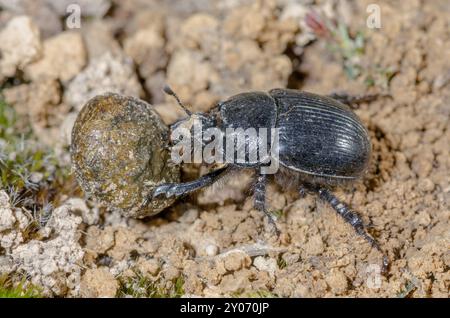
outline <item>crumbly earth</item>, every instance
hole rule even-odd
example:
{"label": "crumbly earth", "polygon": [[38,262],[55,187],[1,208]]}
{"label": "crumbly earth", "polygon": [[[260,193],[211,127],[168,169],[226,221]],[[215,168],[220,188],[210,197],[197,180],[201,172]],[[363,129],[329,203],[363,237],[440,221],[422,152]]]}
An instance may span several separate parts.
{"label": "crumbly earth", "polygon": [[[293,297],[448,297],[450,285],[450,62],[450,6],[447,0],[398,2],[378,1],[381,11],[381,29],[368,29],[366,8],[372,1],[317,1],[308,6],[294,0],[238,1],[225,2],[195,1],[170,1],[166,6],[157,1],[101,1],[114,6],[108,13],[90,8],[97,18],[82,20],[82,29],[57,33],[36,43],[36,28],[42,27],[38,16],[28,13],[31,19],[14,20],[14,12],[0,11],[1,37],[14,39],[5,33],[17,23],[30,41],[0,56],[8,67],[0,70],[0,78],[11,78],[11,68],[25,72],[28,81],[3,89],[4,96],[18,111],[27,115],[44,142],[67,154],[68,140],[60,137],[68,134],[82,102],[106,91],[138,95],[153,104],[165,122],[170,123],[184,115],[172,100],[160,93],[166,81],[194,111],[206,111],[218,101],[241,91],[286,87],[326,94],[338,91],[359,94],[377,93],[383,95],[369,103],[362,104],[356,111],[368,128],[373,146],[372,163],[366,176],[355,184],[336,189],[335,193],[362,215],[364,221],[390,259],[388,273],[380,275],[381,255],[356,234],[331,208],[313,196],[286,192],[273,183],[268,187],[268,203],[278,216],[279,238],[274,236],[264,216],[253,208],[249,190],[252,181],[251,174],[246,172],[231,176],[219,184],[179,201],[157,216],[141,220],[127,218],[92,201],[72,198],[54,210],[50,221],[32,239],[23,234],[31,216],[9,205],[6,192],[0,192],[0,268],[1,273],[25,272],[34,284],[42,286],[46,295],[73,297],[84,296],[107,297],[127,295],[123,287],[125,281],[142,276],[163,290],[173,290],[182,277],[184,296],[241,296],[255,295]],[[362,75],[354,79],[348,77],[341,61],[322,38],[306,46],[316,36],[305,27],[304,17],[310,8],[346,22],[353,31],[363,30],[366,40],[364,53],[350,58],[361,67]],[[74,49],[60,49],[62,55],[78,54],[74,65],[64,68],[59,58],[47,68],[52,53],[68,38],[73,39],[67,46],[77,43]],[[184,179],[195,178],[204,168],[184,167]],[[135,296],[148,295],[137,288],[131,294]],[[58,30],[59,26],[46,26],[46,30]],[[61,15],[51,6],[47,7],[55,15]],[[13,54],[24,55],[24,60],[18,60]]]}

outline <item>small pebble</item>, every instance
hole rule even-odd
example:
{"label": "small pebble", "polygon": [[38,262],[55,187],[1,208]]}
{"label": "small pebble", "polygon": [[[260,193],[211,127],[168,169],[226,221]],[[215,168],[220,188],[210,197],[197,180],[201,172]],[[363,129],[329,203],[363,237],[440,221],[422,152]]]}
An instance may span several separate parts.
{"label": "small pebble", "polygon": [[419,189],[424,192],[430,192],[434,190],[435,186],[435,185],[432,180],[431,180],[428,178],[423,178],[425,179],[421,179],[418,184]]}
{"label": "small pebble", "polygon": [[198,218],[199,212],[197,209],[187,209],[179,219],[180,222],[183,223],[192,224]]}
{"label": "small pebble", "polygon": [[219,250],[218,246],[214,244],[210,244],[205,247],[205,251],[208,256],[214,256],[218,254]]}
{"label": "small pebble", "polygon": [[277,268],[277,264],[276,260],[272,258],[271,259],[267,259],[263,256],[259,256],[254,259],[253,264],[259,271],[265,271],[269,273],[269,274],[273,276],[274,275]]}

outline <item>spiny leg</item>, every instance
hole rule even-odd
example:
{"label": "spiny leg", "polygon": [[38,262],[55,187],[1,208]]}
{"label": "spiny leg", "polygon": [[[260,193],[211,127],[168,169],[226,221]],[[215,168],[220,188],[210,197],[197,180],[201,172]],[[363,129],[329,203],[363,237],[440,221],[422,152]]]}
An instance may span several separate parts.
{"label": "spiny leg", "polygon": [[375,100],[381,95],[377,94],[357,95],[350,95],[346,93],[333,93],[329,95],[328,96],[340,102],[345,104],[354,109],[357,109],[361,103],[374,101]]}
{"label": "spiny leg", "polygon": [[317,186],[311,185],[307,185],[308,190],[312,191],[318,194],[321,199],[329,203],[338,214],[347,222],[353,227],[357,234],[363,237],[367,241],[383,255],[382,270],[385,273],[389,264],[388,259],[386,255],[382,250],[379,245],[373,237],[368,234],[364,227],[361,217],[346,204],[342,202],[330,191],[328,189]]}
{"label": "spiny leg", "polygon": [[170,183],[164,184],[157,186],[154,190],[149,196],[143,204],[146,205],[155,197],[160,195],[164,195],[168,198],[172,196],[181,196],[193,192],[197,190],[208,186],[214,183],[221,177],[231,170],[231,166],[224,166],[205,175],[195,180],[189,182],[183,183]]}
{"label": "spiny leg", "polygon": [[270,224],[273,228],[277,236],[280,236],[280,232],[275,222],[276,220],[275,216],[267,210],[266,205],[266,193],[267,175],[263,174],[259,174],[256,181],[254,188],[254,207],[265,214]]}

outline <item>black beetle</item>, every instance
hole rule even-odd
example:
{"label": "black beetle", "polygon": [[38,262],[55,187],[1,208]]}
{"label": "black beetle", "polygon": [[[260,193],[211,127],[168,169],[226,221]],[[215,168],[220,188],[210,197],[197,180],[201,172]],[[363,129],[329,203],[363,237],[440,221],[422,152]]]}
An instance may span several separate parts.
{"label": "black beetle", "polygon": [[[203,128],[215,127],[225,132],[227,128],[239,127],[245,129],[252,127],[278,128],[279,134],[278,156],[280,168],[275,177],[278,183],[292,186],[302,193],[306,191],[317,194],[321,199],[329,203],[333,209],[376,249],[383,253],[378,244],[366,231],[360,216],[347,205],[339,200],[330,190],[330,186],[353,181],[361,177],[367,168],[371,154],[371,145],[368,132],[357,116],[348,105],[371,100],[374,96],[354,97],[343,94],[324,96],[291,89],[274,89],[268,92],[250,92],[238,94],[219,104],[209,112],[192,114],[180,101],[176,94],[167,86],[164,92],[175,97],[179,105],[185,110],[189,117],[172,125],[172,129],[187,123],[193,116],[201,120]],[[148,201],[159,195],[180,196],[210,185],[226,174],[237,169],[247,168],[258,169],[267,165],[267,161],[260,161],[243,164],[229,163],[193,181],[179,184],[164,184],[156,187]],[[267,174],[258,173],[254,189],[254,207],[265,213],[276,230],[274,217],[267,209],[265,201]],[[387,257],[383,254],[383,271],[388,266]]]}

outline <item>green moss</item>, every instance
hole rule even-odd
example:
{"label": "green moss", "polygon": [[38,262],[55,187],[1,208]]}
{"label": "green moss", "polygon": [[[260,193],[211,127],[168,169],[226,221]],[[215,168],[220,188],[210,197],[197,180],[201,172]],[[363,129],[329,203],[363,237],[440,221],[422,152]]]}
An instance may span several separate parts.
{"label": "green moss", "polygon": [[178,298],[184,295],[185,294],[184,289],[184,280],[183,276],[179,276],[176,280],[174,286],[174,294],[173,292],[174,297]]}
{"label": "green moss", "polygon": [[13,126],[15,122],[15,114],[12,108],[5,102],[3,98],[0,93],[0,138],[5,139],[9,134],[10,136],[13,132]]}
{"label": "green moss", "polygon": [[14,109],[3,100],[0,94],[0,189],[6,189],[11,199],[11,205],[19,207],[23,207],[35,214],[40,215],[50,206],[59,204],[59,198],[64,194],[69,194],[77,189],[71,181],[69,164],[62,164],[53,150],[40,144],[33,135],[30,128],[22,129],[18,129],[18,123],[19,118],[15,115]]}
{"label": "green moss", "polygon": [[138,272],[135,272],[135,276],[124,279],[119,278],[120,286],[116,297],[150,298],[179,298],[185,294],[184,289],[184,279],[181,275],[172,283],[170,288],[164,287],[161,280],[159,279],[154,280],[150,278],[145,276]]}
{"label": "green moss", "polygon": [[0,277],[0,298],[41,298],[43,297],[40,287],[35,286],[23,279],[17,284],[13,284],[9,276],[5,275]]}

